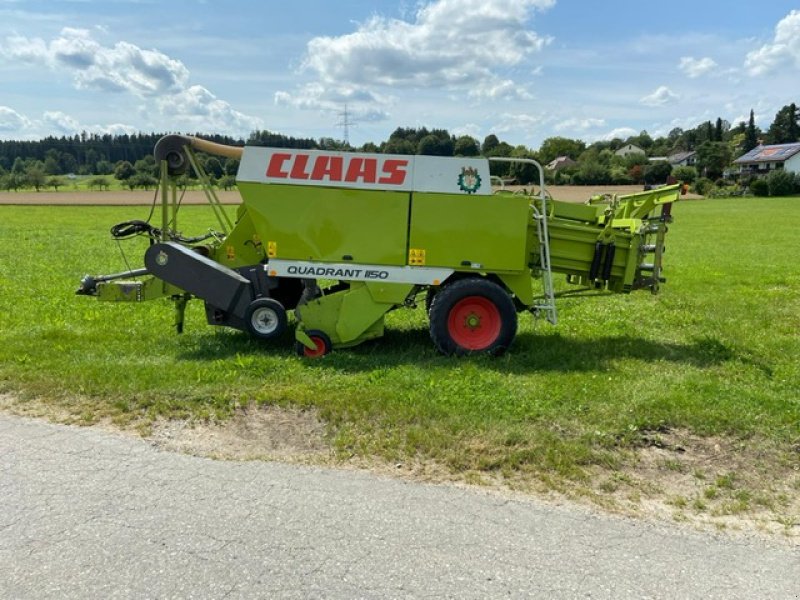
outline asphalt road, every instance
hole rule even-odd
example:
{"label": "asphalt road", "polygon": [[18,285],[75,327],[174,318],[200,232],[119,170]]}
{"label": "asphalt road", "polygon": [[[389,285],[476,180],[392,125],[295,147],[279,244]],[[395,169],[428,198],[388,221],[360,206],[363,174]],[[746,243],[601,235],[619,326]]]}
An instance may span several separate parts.
{"label": "asphalt road", "polygon": [[800,551],[781,544],[708,535],[594,514],[579,509],[508,499],[471,490],[390,480],[364,474],[259,462],[220,462],[159,451],[143,441],[88,428],[77,429],[0,414],[0,597],[5,598],[481,598],[643,598],[800,599]]}

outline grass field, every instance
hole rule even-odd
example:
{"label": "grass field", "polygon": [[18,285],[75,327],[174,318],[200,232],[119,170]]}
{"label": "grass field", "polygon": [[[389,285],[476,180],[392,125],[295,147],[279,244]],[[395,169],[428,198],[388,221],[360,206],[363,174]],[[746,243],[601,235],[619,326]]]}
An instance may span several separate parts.
{"label": "grass field", "polygon": [[[265,347],[238,333],[206,326],[200,302],[190,303],[186,334],[173,335],[170,304],[112,305],[72,295],[82,274],[121,271],[128,266],[106,232],[114,222],[146,216],[146,207],[0,207],[0,390],[19,398],[18,407],[36,403],[89,423],[104,419],[145,428],[156,418],[226,419],[240,407],[257,404],[315,410],[324,423],[334,459],[408,464],[472,483],[502,482],[518,489],[546,489],[590,497],[609,506],[634,505],[656,500],[680,517],[761,513],[793,535],[800,533],[800,277],[797,235],[800,198],[752,198],[679,203],[667,242],[667,282],[660,297],[641,292],[627,296],[566,297],[559,300],[560,324],[553,328],[522,314],[519,336],[506,357],[457,359],[438,356],[430,342],[423,308],[391,312],[385,338],[311,362],[293,356],[291,336]],[[184,207],[182,230],[193,235],[212,223],[208,208]],[[123,245],[131,267],[139,267],[143,246],[137,242]]]}

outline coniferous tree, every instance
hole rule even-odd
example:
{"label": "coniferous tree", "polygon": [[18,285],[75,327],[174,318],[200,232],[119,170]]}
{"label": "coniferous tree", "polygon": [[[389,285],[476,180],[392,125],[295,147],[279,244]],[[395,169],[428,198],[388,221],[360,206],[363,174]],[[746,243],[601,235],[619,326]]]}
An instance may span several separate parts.
{"label": "coniferous tree", "polygon": [[745,153],[750,151],[758,145],[758,136],[754,121],[754,113],[751,108],[748,124],[745,130],[745,135],[743,149]]}

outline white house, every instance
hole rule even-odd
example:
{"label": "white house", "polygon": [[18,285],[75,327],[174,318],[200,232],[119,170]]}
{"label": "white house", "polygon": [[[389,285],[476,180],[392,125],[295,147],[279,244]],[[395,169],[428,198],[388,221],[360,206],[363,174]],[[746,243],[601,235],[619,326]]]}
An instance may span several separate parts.
{"label": "white house", "polygon": [[770,145],[760,145],[735,160],[733,164],[739,167],[738,174],[763,175],[777,169],[781,169],[791,172],[800,173],[800,142],[786,144]]}
{"label": "white house", "polygon": [[618,156],[626,156],[636,154],[640,154],[644,155],[645,151],[639,147],[633,144],[627,144],[619,149],[614,153]]}

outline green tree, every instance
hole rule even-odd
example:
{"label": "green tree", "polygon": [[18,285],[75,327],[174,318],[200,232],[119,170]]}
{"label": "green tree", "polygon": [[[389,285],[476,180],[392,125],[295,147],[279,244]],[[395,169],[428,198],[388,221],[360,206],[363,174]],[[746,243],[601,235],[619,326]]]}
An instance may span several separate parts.
{"label": "green tree", "polygon": [[154,156],[151,154],[146,154],[143,158],[136,161],[133,166],[134,170],[137,174],[144,174],[156,178],[159,176],[159,165],[157,165]]}
{"label": "green tree", "polygon": [[744,153],[748,152],[758,146],[758,133],[754,121],[754,111],[751,109],[748,123],[745,132],[744,145],[742,149]]}
{"label": "green tree", "polygon": [[110,187],[110,183],[106,176],[96,176],[89,179],[88,184],[89,189],[97,189],[106,190]]}
{"label": "green tree", "polygon": [[53,187],[54,191],[58,191],[58,188],[64,186],[65,182],[63,178],[59,176],[52,176],[47,179],[46,183],[47,187]]}
{"label": "green tree", "polygon": [[721,142],[705,141],[697,149],[697,157],[696,162],[698,170],[705,177],[713,180],[722,176],[724,169],[728,166],[731,161],[731,150],[727,143]]}
{"label": "green tree", "polygon": [[40,161],[35,161],[30,164],[26,170],[25,175],[25,180],[28,185],[34,188],[38,192],[47,184],[47,175],[45,171],[44,164]]}
{"label": "green tree", "polygon": [[646,166],[643,171],[643,182],[649,184],[662,184],[666,182],[672,171],[672,166],[667,162],[654,162]]}
{"label": "green tree", "polygon": [[[230,175],[234,176],[237,174],[239,166],[239,160],[229,157],[225,159],[223,167],[225,175]],[[377,147],[376,149],[371,151],[377,151]]]}
{"label": "green tree", "polygon": [[481,147],[481,154],[484,156],[491,156],[493,151],[500,143],[498,137],[494,134],[488,134],[485,138]]}
{"label": "green tree", "polygon": [[114,166],[107,160],[101,160],[96,163],[95,170],[96,174],[101,175],[111,175],[114,171]]}
{"label": "green tree", "polygon": [[416,145],[409,140],[401,138],[390,138],[383,147],[383,152],[387,154],[412,155],[416,153]]}
{"label": "green tree", "polygon": [[463,156],[468,157],[477,156],[480,154],[480,150],[478,140],[468,135],[464,135],[457,138],[454,145],[454,156]]}
{"label": "green tree", "polygon": [[[489,165],[491,175],[503,178],[509,178],[511,175],[512,164],[507,162],[499,161],[490,161]],[[484,156],[489,157],[510,157],[514,149],[511,145],[506,142],[499,142],[498,144],[491,146],[491,149],[488,154],[483,153]]]}
{"label": "green tree", "polygon": [[794,193],[795,181],[795,175],[791,172],[783,170],[775,170],[768,175],[766,179],[770,196],[788,196]]}
{"label": "green tree", "polygon": [[116,166],[114,170],[114,177],[119,180],[125,182],[129,180],[135,173],[135,170],[132,164],[128,161],[120,161]]}
{"label": "green tree", "polygon": [[417,145],[416,154],[423,155],[438,155],[439,144],[437,138],[432,135],[428,135],[419,140]]}
{"label": "green tree", "polygon": [[582,161],[572,178],[573,183],[577,185],[603,185],[611,182],[611,173],[609,167],[597,161]]}
{"label": "green tree", "polygon": [[771,144],[791,143],[800,141],[800,116],[796,104],[793,103],[780,109],[776,115],[774,120],[767,132],[767,136]]}
{"label": "green tree", "polygon": [[204,168],[207,174],[215,179],[218,179],[223,176],[224,172],[223,166],[220,160],[215,156],[208,156],[205,160]]}
{"label": "green tree", "polygon": [[131,178],[127,180],[126,185],[132,190],[135,188],[148,189],[155,188],[158,184],[158,179],[152,175],[146,172],[136,172]]}
{"label": "green tree", "polygon": [[53,156],[48,156],[44,162],[44,170],[47,175],[57,175],[61,174],[61,168],[58,160],[52,157]]}
{"label": "green tree", "polygon": [[[525,185],[534,184],[538,185],[540,182],[538,169],[534,165],[527,163],[509,163],[509,175],[517,180],[520,184]],[[511,151],[510,156],[514,158],[529,159],[536,159],[536,155],[523,145],[518,145]]]}
{"label": "green tree", "polygon": [[559,156],[568,156],[574,160],[576,160],[586,148],[584,141],[561,137],[552,137],[544,140],[538,154],[539,154],[541,164],[547,164]]}
{"label": "green tree", "polygon": [[672,169],[672,176],[678,181],[690,184],[694,182],[698,176],[697,169],[693,166],[677,166]]}

